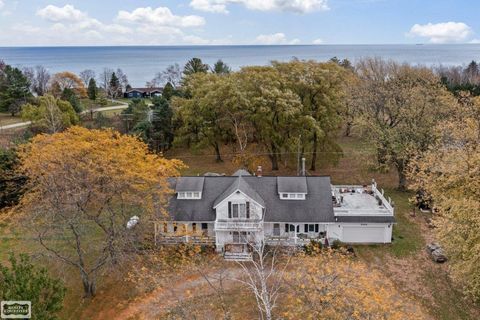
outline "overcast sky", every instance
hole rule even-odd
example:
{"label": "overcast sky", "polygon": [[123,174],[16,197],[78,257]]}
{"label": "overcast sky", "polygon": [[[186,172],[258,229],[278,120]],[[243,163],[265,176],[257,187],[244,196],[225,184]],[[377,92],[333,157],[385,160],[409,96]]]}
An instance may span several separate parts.
{"label": "overcast sky", "polygon": [[0,46],[95,45],[178,45],[201,44],[371,44],[412,43],[480,43],[480,1],[474,0],[175,0],[68,0],[0,0]]}

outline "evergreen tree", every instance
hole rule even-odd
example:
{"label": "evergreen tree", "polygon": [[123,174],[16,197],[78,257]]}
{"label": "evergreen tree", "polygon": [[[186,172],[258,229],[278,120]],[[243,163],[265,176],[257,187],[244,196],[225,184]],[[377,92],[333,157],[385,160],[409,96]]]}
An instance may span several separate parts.
{"label": "evergreen tree", "polygon": [[184,68],[183,74],[188,75],[189,75],[197,73],[207,73],[209,69],[209,68],[208,64],[204,64],[200,58],[193,58],[187,62]]}
{"label": "evergreen tree", "polygon": [[65,88],[62,93],[61,99],[65,101],[66,101],[70,102],[76,113],[80,113],[83,111],[83,107],[80,101],[73,90],[74,89],[66,88]]}
{"label": "evergreen tree", "polygon": [[44,320],[59,319],[57,314],[62,308],[66,289],[60,280],[51,278],[45,268],[39,268],[34,266],[27,255],[21,254],[18,259],[12,254],[10,254],[9,261],[10,267],[0,263],[0,300],[6,301],[11,300],[24,300],[31,301],[32,308],[31,313],[35,320]]}
{"label": "evergreen tree", "polygon": [[2,69],[3,71],[2,78],[0,82],[0,111],[9,111],[13,116],[19,112],[21,108],[21,106],[27,102],[27,99],[31,97],[30,87],[30,83],[27,77],[22,73],[20,69],[6,65]]}
{"label": "evergreen tree", "polygon": [[88,85],[88,91],[87,89],[89,99],[95,101],[97,97],[97,87],[96,82],[94,78],[90,78]]}
{"label": "evergreen tree", "polygon": [[169,101],[173,95],[174,96],[176,94],[175,89],[171,83],[169,82],[168,81],[164,87],[162,95],[165,99]]}
{"label": "evergreen tree", "polygon": [[216,74],[228,74],[231,72],[231,68],[220,59],[214,65],[212,69],[212,72]]}

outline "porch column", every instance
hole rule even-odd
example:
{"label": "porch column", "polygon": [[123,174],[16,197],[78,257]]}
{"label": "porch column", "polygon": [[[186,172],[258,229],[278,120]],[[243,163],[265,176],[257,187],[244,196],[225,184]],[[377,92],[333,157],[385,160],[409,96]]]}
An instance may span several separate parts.
{"label": "porch column", "polygon": [[297,228],[298,224],[295,224],[294,227],[295,231],[294,229],[294,242],[296,246],[297,243]]}

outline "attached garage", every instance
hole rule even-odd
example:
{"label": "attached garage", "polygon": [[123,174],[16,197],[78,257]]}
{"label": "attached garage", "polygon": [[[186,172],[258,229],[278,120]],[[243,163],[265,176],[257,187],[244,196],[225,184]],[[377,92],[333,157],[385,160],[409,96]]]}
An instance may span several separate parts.
{"label": "attached garage", "polygon": [[342,242],[349,243],[389,243],[391,239],[391,226],[389,229],[388,225],[383,224],[379,225],[342,225]]}

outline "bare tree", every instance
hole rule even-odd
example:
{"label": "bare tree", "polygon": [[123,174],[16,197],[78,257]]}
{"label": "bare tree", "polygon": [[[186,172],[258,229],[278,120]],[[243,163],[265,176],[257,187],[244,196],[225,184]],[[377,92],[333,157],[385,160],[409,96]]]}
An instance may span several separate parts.
{"label": "bare tree", "polygon": [[23,75],[27,78],[30,84],[30,91],[33,92],[34,92],[35,82],[35,72],[33,68],[29,67],[24,67],[22,70]]}
{"label": "bare tree", "polygon": [[263,241],[259,243],[248,244],[252,252],[252,259],[245,261],[237,261],[243,272],[243,277],[234,280],[241,283],[254,295],[256,302],[258,311],[262,320],[269,320],[273,319],[273,311],[276,307],[281,288],[283,288],[285,271],[290,261],[291,255],[289,254],[279,259],[278,245],[268,249]]}
{"label": "bare tree", "polygon": [[35,68],[35,76],[34,87],[34,91],[37,95],[42,96],[47,92],[48,86],[51,76],[47,69],[43,66],[38,64]]}
{"label": "bare tree", "polygon": [[169,82],[176,88],[180,85],[182,78],[182,71],[179,64],[175,62],[175,64],[169,66],[164,70],[161,72],[157,73],[155,77],[149,82],[147,83],[152,87],[156,87],[165,84]]}
{"label": "bare tree", "polygon": [[45,105],[44,103],[45,108],[44,119],[43,119],[45,124],[48,129],[48,132],[52,134],[59,132],[64,128],[63,124],[62,113],[57,104],[56,100],[53,97],[45,99]]}
{"label": "bare tree", "polygon": [[90,69],[85,69],[87,70],[84,70],[79,73],[79,77],[81,78],[85,85],[87,87],[89,83],[90,79],[97,77],[96,76],[95,71],[94,71]]}
{"label": "bare tree", "polygon": [[105,93],[108,93],[110,88],[110,82],[112,75],[114,72],[112,69],[108,68],[104,68],[104,69],[100,75],[99,74],[98,82],[99,86],[103,89]]}
{"label": "bare tree", "polygon": [[117,76],[122,89],[122,91],[126,91],[127,87],[129,84],[128,78],[126,74],[124,73],[122,69],[118,68],[116,72],[116,76]]}

